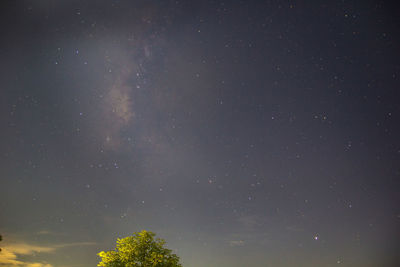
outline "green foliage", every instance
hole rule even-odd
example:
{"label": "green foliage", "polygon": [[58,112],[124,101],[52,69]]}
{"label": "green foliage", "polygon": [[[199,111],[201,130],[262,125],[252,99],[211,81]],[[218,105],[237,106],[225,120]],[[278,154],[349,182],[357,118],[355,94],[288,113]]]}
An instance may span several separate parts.
{"label": "green foliage", "polygon": [[179,262],[179,258],[176,254],[172,254],[171,250],[164,248],[165,242],[163,239],[154,239],[155,234],[144,229],[143,231],[135,233],[131,236],[117,240],[117,246],[115,250],[104,252],[103,250],[98,254],[102,259],[97,266],[112,267],[183,267]]}

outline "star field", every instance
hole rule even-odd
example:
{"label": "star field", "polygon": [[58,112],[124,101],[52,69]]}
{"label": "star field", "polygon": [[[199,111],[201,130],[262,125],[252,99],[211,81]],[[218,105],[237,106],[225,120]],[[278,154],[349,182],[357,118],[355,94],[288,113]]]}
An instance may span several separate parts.
{"label": "star field", "polygon": [[399,81],[400,73],[398,8],[388,1],[309,1],[305,3],[298,1],[72,1],[6,1],[1,4],[0,121],[1,125],[0,224],[1,243],[0,266],[95,266],[99,260],[95,253],[113,248],[116,239],[144,229],[156,232],[181,259],[183,266],[193,267],[294,266],[399,266],[400,107]]}

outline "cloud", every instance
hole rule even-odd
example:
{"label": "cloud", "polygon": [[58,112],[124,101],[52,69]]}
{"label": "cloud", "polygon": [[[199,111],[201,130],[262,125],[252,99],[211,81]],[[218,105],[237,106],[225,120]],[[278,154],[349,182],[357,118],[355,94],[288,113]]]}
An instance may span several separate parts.
{"label": "cloud", "polygon": [[238,246],[242,246],[246,243],[242,240],[231,240],[230,242],[229,240],[229,245],[232,247]]}
{"label": "cloud", "polygon": [[18,255],[33,255],[37,253],[48,253],[52,252],[56,249],[52,247],[39,246],[31,245],[24,243],[14,243],[16,244],[4,245],[2,249],[0,256],[0,266],[11,266],[34,267],[50,267],[54,266],[45,262],[44,263],[38,262],[28,262],[22,261],[18,259]]}
{"label": "cloud", "polygon": [[289,225],[288,227],[287,225],[285,229],[288,231],[297,232],[302,232],[305,230],[302,228],[298,227],[294,225]]}
{"label": "cloud", "polygon": [[23,266],[30,267],[51,267],[54,265],[49,264],[35,263],[27,263]]}
{"label": "cloud", "polygon": [[67,243],[53,246],[58,249],[61,248],[69,247],[84,246],[90,246],[98,244],[94,242],[76,242],[74,243]]}
{"label": "cloud", "polygon": [[46,230],[43,230],[39,231],[35,234],[42,235],[52,235],[53,233],[53,232]]}
{"label": "cloud", "polygon": [[52,231],[46,230],[42,230],[35,233],[38,235],[58,235],[56,236],[61,235],[65,235],[64,233],[60,233]]}
{"label": "cloud", "polygon": [[247,228],[254,228],[261,225],[261,219],[259,217],[255,216],[250,216],[250,215],[248,216],[244,216],[240,217],[237,219],[239,223],[243,226]]}
{"label": "cloud", "polygon": [[46,262],[33,262],[22,260],[17,257],[22,256],[33,256],[39,253],[51,253],[58,249],[67,248],[65,247],[82,246],[94,245],[97,243],[89,242],[83,242],[71,243],[59,244],[51,246],[41,246],[33,245],[21,242],[17,243],[4,244],[0,253],[0,266],[33,267],[53,267],[53,265]]}

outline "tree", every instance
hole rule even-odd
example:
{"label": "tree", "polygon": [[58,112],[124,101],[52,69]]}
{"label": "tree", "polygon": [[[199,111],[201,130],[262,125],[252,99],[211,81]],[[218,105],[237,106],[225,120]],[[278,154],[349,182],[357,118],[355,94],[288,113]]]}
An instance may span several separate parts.
{"label": "tree", "polygon": [[163,239],[155,238],[155,233],[144,230],[143,231],[134,233],[133,236],[126,237],[121,239],[117,239],[117,246],[115,250],[105,252],[103,251],[97,254],[102,259],[97,266],[112,267],[183,267],[179,262],[179,257],[175,254],[171,254],[172,251],[163,247],[166,243]]}

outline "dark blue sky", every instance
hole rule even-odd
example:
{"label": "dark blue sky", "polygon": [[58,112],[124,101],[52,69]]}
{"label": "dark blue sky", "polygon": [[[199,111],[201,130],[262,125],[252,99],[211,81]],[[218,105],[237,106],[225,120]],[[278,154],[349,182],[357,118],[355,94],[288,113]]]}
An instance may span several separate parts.
{"label": "dark blue sky", "polygon": [[383,1],[301,1],[101,1],[5,1],[1,6],[0,82],[1,161],[0,176],[0,232],[3,236],[0,266],[95,266],[99,260],[95,253],[113,248],[116,239],[144,229],[156,232],[188,267],[299,266],[399,266],[399,206],[400,164],[399,23],[396,6]]}

